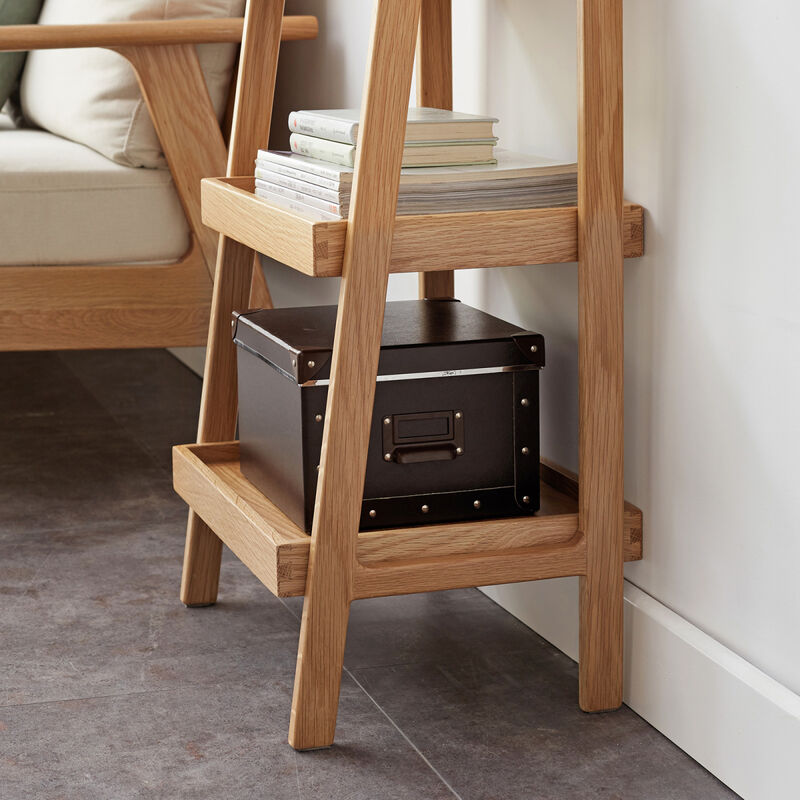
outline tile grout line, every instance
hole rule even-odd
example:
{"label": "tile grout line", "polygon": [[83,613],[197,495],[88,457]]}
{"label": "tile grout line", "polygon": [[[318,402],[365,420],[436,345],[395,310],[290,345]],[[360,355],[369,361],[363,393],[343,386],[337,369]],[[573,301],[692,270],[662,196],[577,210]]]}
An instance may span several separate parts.
{"label": "tile grout line", "polygon": [[[151,694],[160,694],[173,692],[184,687],[173,687],[160,689],[156,688],[150,689],[139,690],[128,692],[117,692],[110,694],[105,694],[59,698],[55,698],[18,703],[6,704],[0,704],[0,709],[14,709],[51,704],[59,704],[88,701],[97,700],[114,700]],[[187,684],[191,686],[194,684]]]}
{"label": "tile grout line", "polygon": [[[366,696],[378,710],[407,743],[418,756],[438,778],[457,800],[463,800],[459,794],[432,763],[422,752],[384,709],[380,705],[355,676],[346,666],[343,666],[343,674],[347,675]],[[295,619],[300,619],[282,598],[278,598],[282,604]]]}
{"label": "tile grout line", "polygon": [[419,757],[439,779],[457,800],[464,800],[427,757],[422,752],[386,711],[382,707],[347,667],[343,667],[343,672],[349,676],[353,681],[414,751]]}

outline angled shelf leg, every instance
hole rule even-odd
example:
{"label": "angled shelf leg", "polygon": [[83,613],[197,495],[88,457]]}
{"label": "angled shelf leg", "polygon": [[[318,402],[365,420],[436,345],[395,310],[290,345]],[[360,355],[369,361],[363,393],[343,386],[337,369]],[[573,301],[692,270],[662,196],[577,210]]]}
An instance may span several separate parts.
{"label": "angled shelf leg", "polygon": [[[452,110],[453,104],[452,73],[452,15],[451,0],[422,0],[417,57],[417,102],[418,106]],[[419,294],[422,299],[438,299],[455,297],[454,270],[419,273]]]}
{"label": "angled shelf leg", "polygon": [[290,745],[302,751],[333,744],[350,602],[353,598],[357,540],[392,246],[392,239],[420,4],[420,0],[377,0],[362,109],[353,198],[348,225],[322,448],[322,455],[309,559],[289,736]]}
{"label": "angled shelf leg", "polygon": [[586,573],[580,578],[579,703],[584,711],[606,711],[622,705],[623,659],[623,209],[622,90],[622,0],[579,0],[579,66],[580,86],[578,202],[579,300],[579,526],[586,539]]}
{"label": "angled shelf leg", "polygon": [[[234,438],[237,413],[236,353],[229,333],[232,310],[246,308],[250,294],[254,259],[253,250],[222,235],[219,241],[198,435],[198,442],[224,441]],[[228,176],[250,170],[252,155],[260,145],[268,141],[284,7],[284,0],[251,0],[247,6],[227,172]],[[191,510],[188,521],[180,599],[188,606],[208,605],[216,602],[221,558],[221,542],[214,532]]]}

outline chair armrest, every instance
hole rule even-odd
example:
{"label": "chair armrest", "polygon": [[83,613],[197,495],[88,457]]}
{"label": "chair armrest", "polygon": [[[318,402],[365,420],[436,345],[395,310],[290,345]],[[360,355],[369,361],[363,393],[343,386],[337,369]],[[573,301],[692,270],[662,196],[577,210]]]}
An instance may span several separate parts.
{"label": "chair armrest", "polygon": [[[184,44],[223,43],[238,43],[242,40],[243,18],[222,18],[218,19],[187,19],[139,21],[77,25],[18,25],[0,26],[0,51],[23,51],[39,49],[55,49],[97,47],[113,48],[129,46],[150,46]],[[313,39],[319,34],[317,18],[312,16],[285,16],[283,20],[282,41]]]}

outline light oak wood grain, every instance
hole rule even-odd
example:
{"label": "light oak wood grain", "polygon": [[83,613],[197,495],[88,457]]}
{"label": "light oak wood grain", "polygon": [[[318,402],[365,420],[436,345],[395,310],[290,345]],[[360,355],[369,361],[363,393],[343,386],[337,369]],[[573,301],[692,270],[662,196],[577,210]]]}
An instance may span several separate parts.
{"label": "light oak wood grain", "polygon": [[328,746],[333,743],[350,602],[353,596],[353,570],[380,346],[409,97],[421,0],[377,0],[364,91],[350,215],[348,220],[322,450],[289,735],[290,744],[298,750]]}
{"label": "light oak wood grain", "polygon": [[154,47],[131,45],[117,49],[133,66],[186,216],[203,252],[210,275],[214,274],[218,234],[202,224],[198,188],[201,180],[209,175],[209,170],[224,171],[226,160],[226,148],[194,46],[189,44]]}
{"label": "light oak wood grain", "polygon": [[[417,53],[417,105],[449,110],[453,109],[452,68],[452,17],[451,0],[422,0]],[[454,298],[454,273],[450,270],[437,273],[422,272],[419,276],[419,290],[421,298]]]}
{"label": "light oak wood grain", "polygon": [[195,448],[179,447],[173,448],[173,478],[175,489],[196,513],[276,596],[302,595],[305,587],[310,539],[243,477],[238,467],[238,443],[228,445],[199,446]]}
{"label": "light oak wood grain", "polygon": [[199,247],[193,239],[189,251],[178,263],[158,265],[118,265],[10,267],[0,267],[0,350],[27,350],[186,346],[202,344],[206,336],[210,306],[211,282]]}
{"label": "light oak wood grain", "polygon": [[[230,332],[232,311],[247,308],[252,282],[254,255],[252,248],[221,235],[219,241],[198,432],[198,442],[224,441],[234,438],[237,414],[237,388],[236,355]],[[252,167],[252,158],[259,146],[268,140],[280,43],[284,4],[283,0],[250,0],[247,6],[227,168],[228,174]],[[188,606],[207,605],[217,600],[222,543],[211,529],[191,510],[188,521],[181,591],[181,600]]]}
{"label": "light oak wood grain", "polygon": [[622,91],[622,0],[578,0],[579,71],[578,182],[579,320],[579,524],[586,541],[587,570],[580,583],[579,703],[584,711],[600,711],[618,708],[622,702],[623,678],[623,312],[623,141]]}
{"label": "light oak wood grain", "polygon": [[[0,51],[21,51],[25,50],[100,47],[113,48],[134,45],[147,45],[151,46],[211,43],[238,43],[242,40],[243,18],[224,18],[220,19],[185,19],[140,21],[71,25],[24,25],[0,26]],[[318,35],[318,23],[315,16],[286,16],[283,22],[282,41],[313,39]]]}
{"label": "light oak wood grain", "polygon": [[[578,257],[577,207],[396,217],[390,268],[392,273],[575,262]],[[305,274],[317,277],[341,276],[347,221],[319,221],[275,206],[252,193],[253,177],[237,177],[226,179],[207,179],[202,182],[203,221],[209,226]],[[628,203],[624,209],[625,258],[643,255],[643,208]]]}
{"label": "light oak wood grain", "polygon": [[262,268],[260,258],[258,253],[254,252],[254,259],[252,271],[252,279],[248,307],[262,309],[273,307],[272,297]]}
{"label": "light oak wood grain", "polygon": [[[475,571],[475,555],[486,559],[482,564],[497,570],[495,583],[516,582],[538,570],[550,576],[551,565],[538,565],[536,554],[543,547],[572,545],[570,559],[558,577],[580,575],[585,569],[585,558],[576,566],[575,553],[585,553],[585,545],[572,546],[578,536],[577,487],[570,474],[553,465],[542,465],[542,509],[533,516],[359,532],[356,545],[356,558],[365,575],[370,575],[369,590],[381,594],[402,593],[414,577],[383,570],[370,574],[369,569],[407,566],[409,561],[451,571],[443,574],[434,590],[484,584],[486,577]],[[304,595],[311,538],[246,479],[240,471],[238,442],[181,446],[173,449],[175,489],[278,597]],[[625,504],[625,561],[633,561],[642,558],[642,513],[636,506]],[[504,558],[521,553],[525,559],[515,571]],[[464,582],[466,573],[472,576],[472,582]]]}
{"label": "light oak wood grain", "polygon": [[447,557],[413,560],[369,566],[358,564],[354,577],[354,598],[363,598],[406,594],[439,590],[526,581],[582,574],[585,568],[585,547],[584,538],[580,533],[565,544],[543,545],[528,549],[511,550],[499,553],[482,553],[454,558]]}

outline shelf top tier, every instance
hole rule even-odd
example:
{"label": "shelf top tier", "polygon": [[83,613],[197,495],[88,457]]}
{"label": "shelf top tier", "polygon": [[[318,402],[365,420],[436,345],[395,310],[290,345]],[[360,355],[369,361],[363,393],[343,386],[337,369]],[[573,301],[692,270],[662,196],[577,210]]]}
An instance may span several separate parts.
{"label": "shelf top tier", "polygon": [[[405,216],[396,218],[390,271],[394,273],[571,262],[577,261],[577,208],[573,206],[504,211]],[[273,205],[253,193],[255,178],[249,177],[203,179],[202,184],[202,218],[206,225],[222,234],[310,276],[331,277],[341,276],[347,221],[321,221]],[[626,204],[624,212],[624,257],[640,257],[643,253],[643,210],[641,206]]]}

